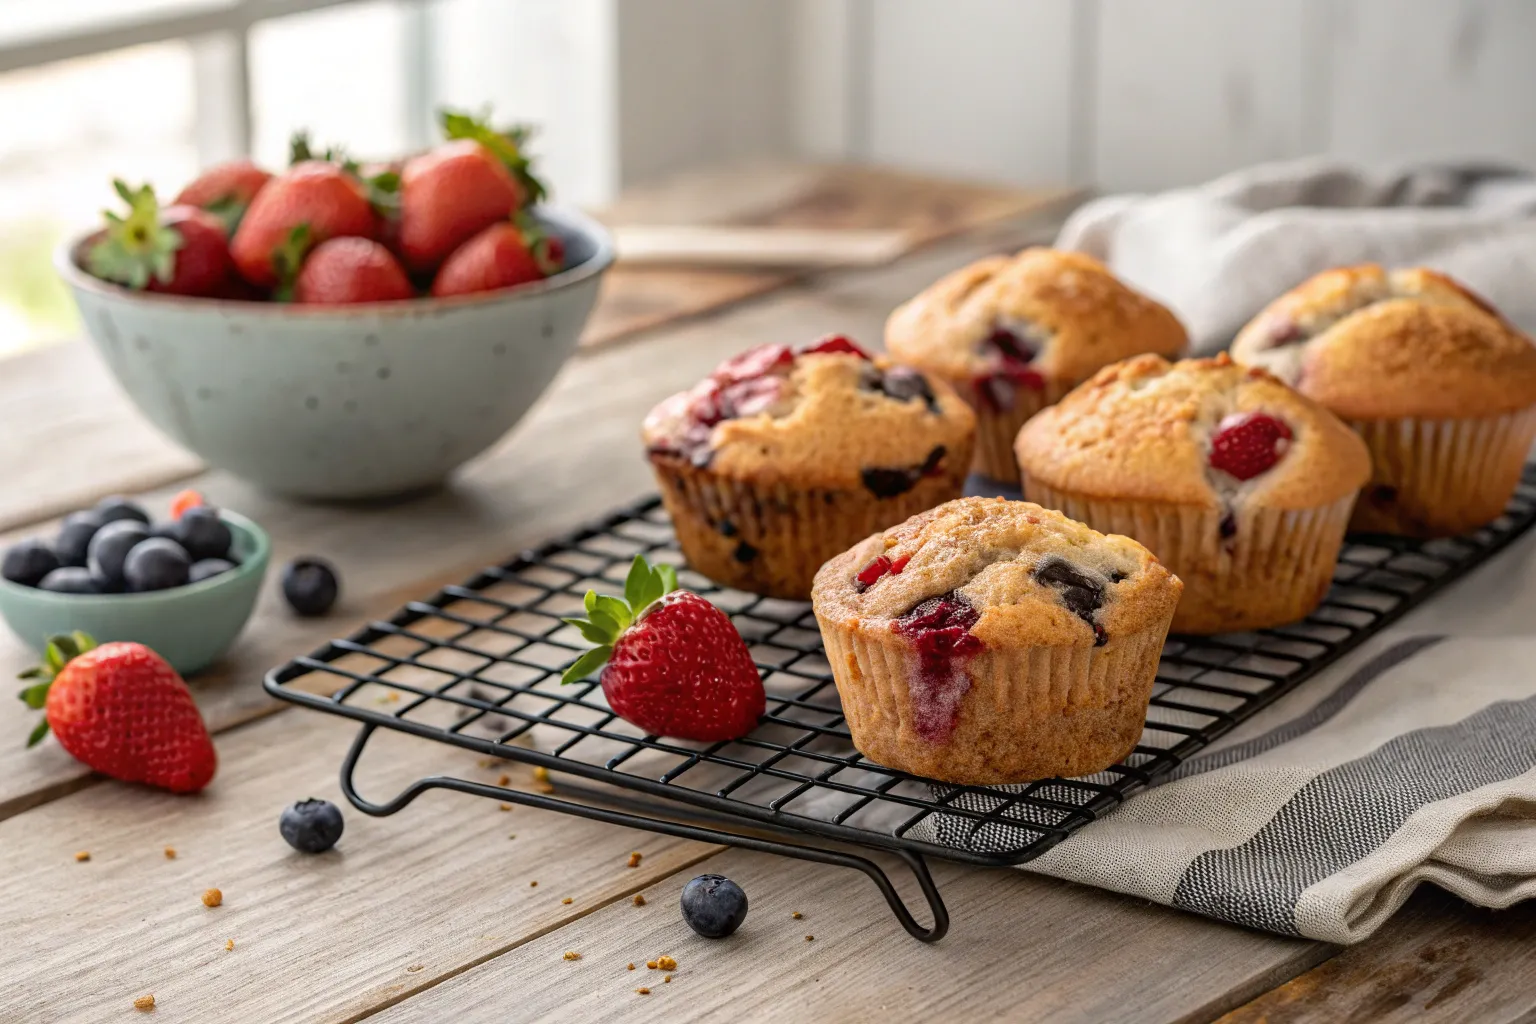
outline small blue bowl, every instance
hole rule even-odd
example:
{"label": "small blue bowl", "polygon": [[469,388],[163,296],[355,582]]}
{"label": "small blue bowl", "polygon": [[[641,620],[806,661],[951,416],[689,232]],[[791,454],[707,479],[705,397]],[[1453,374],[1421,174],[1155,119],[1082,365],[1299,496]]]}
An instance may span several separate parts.
{"label": "small blue bowl", "polygon": [[133,594],[63,594],[40,590],[0,579],[0,613],[20,640],[41,653],[49,637],[79,629],[99,642],[138,641],[163,656],[182,676],[194,673],[218,659],[238,637],[253,609],[269,562],[271,547],[267,534],[250,519],[225,511],[220,512],[232,533],[232,551],[239,563],[234,569],[200,582],[168,590]]}

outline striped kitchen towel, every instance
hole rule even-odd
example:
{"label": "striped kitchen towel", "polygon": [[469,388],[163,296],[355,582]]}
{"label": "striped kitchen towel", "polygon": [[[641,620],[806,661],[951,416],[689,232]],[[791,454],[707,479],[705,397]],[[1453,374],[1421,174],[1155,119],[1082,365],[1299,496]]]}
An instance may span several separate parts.
{"label": "striped kitchen towel", "polygon": [[[1479,906],[1503,907],[1536,894],[1536,638],[1443,637],[1390,630],[1173,773],[1023,867],[1271,932],[1341,943],[1358,942],[1379,927],[1421,882],[1431,882]],[[965,825],[952,818],[930,825],[934,841]]]}
{"label": "striped kitchen towel", "polygon": [[1210,354],[1225,345],[1243,324],[1272,299],[1317,272],[1336,266],[1372,262],[1393,266],[1427,265],[1451,274],[1486,296],[1517,325],[1536,331],[1536,291],[1529,286],[1536,274],[1536,178],[1511,168],[1442,164],[1383,171],[1321,157],[1248,167],[1199,186],[1150,195],[1114,195],[1091,201],[1072,214],[1056,241],[1057,247],[1084,251],[1104,261],[1127,282],[1168,304],[1184,320],[1197,353]]}

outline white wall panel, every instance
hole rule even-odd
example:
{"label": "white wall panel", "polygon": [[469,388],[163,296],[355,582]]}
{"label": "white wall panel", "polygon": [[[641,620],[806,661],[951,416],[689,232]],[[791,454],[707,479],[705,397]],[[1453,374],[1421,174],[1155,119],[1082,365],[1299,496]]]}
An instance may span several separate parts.
{"label": "white wall panel", "polygon": [[1112,191],[1154,189],[1197,182],[1250,163],[1318,151],[1325,143],[1326,53],[1320,50],[1323,13],[1315,0],[1100,0],[1092,166],[1099,185]]}
{"label": "white wall panel", "polygon": [[1073,81],[1073,7],[1084,0],[855,0],[864,5],[862,21],[867,33],[863,125],[855,130],[855,154],[872,161],[971,178],[1023,183],[1064,182],[1073,178],[1071,133]]}
{"label": "white wall panel", "polygon": [[1339,0],[1334,25],[1332,114],[1328,148],[1340,154],[1368,160],[1392,160],[1458,156],[1506,158],[1536,165],[1536,3],[1526,0]]}

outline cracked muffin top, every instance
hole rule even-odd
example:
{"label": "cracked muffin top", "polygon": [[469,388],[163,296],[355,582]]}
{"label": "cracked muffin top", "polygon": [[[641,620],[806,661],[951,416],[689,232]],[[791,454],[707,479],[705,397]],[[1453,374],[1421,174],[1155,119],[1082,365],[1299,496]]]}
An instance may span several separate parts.
{"label": "cracked muffin top", "polygon": [[981,381],[999,374],[1018,377],[1031,373],[1060,382],[1077,383],[1106,365],[1146,351],[1177,358],[1187,347],[1187,334],[1178,319],[1164,306],[1126,286],[1098,261],[1083,254],[1036,247],[1011,256],[990,256],[946,276],[893,312],[886,325],[886,346],[895,359],[934,371],[951,380]]}
{"label": "cracked muffin top", "polygon": [[1279,509],[1304,509],[1332,503],[1358,490],[1370,476],[1368,449],[1358,435],[1327,409],[1291,389],[1261,368],[1239,366],[1223,353],[1212,359],[1194,359],[1171,363],[1156,355],[1140,356],[1109,367],[1027,422],[1016,442],[1016,454],[1027,477],[1051,487],[1092,497],[1225,508],[1238,501]]}
{"label": "cracked muffin top", "polygon": [[964,644],[1000,647],[1035,645],[1101,646],[1170,617],[1184,586],[1145,547],[1125,536],[1102,534],[1061,514],[1028,502],[972,497],[950,501],[870,537],[828,563],[818,573],[813,591],[817,614],[835,621],[856,620],[862,630],[890,629],[921,647],[925,635],[951,633]]}
{"label": "cracked muffin top", "polygon": [[1403,417],[1448,418],[1500,415],[1536,404],[1536,347],[1485,301],[1446,275],[1422,268],[1387,271],[1375,264],[1324,271],[1276,299],[1241,331],[1232,348],[1233,357],[1246,364],[1262,366],[1342,416],[1356,420]]}
{"label": "cracked muffin top", "polygon": [[757,346],[723,363],[696,387],[667,398],[648,414],[641,434],[653,458],[678,458],[733,478],[831,488],[864,487],[883,497],[909,490],[922,476],[936,473],[951,459],[969,460],[975,429],[975,415],[950,387],[915,370],[871,357],[850,340],[834,335],[797,352],[780,344]]}

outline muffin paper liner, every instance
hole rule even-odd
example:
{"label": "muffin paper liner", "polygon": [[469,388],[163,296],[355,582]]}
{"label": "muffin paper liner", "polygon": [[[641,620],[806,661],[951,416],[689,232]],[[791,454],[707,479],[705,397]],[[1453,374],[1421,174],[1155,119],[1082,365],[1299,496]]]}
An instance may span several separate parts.
{"label": "muffin paper liner", "polygon": [[1515,490],[1536,429],[1535,407],[1496,417],[1454,420],[1413,419],[1349,421],[1371,449],[1373,476],[1363,491],[1350,524],[1351,530],[1428,537],[1454,535],[1474,530],[1502,515]]}
{"label": "muffin paper liner", "polygon": [[776,598],[808,601],[814,576],[822,564],[874,533],[962,495],[970,452],[964,449],[945,459],[938,475],[921,478],[911,490],[891,498],[879,498],[865,490],[806,489],[782,484],[762,485],[730,479],[670,456],[653,456],[652,464],[681,549],[691,568],[721,585]]}
{"label": "muffin paper liner", "polygon": [[[956,662],[953,678],[936,684],[922,682],[918,656],[908,641],[885,626],[864,628],[857,620],[837,624],[817,613],[827,655],[855,746],[869,759],[886,767],[950,783],[987,785],[1093,774],[1127,757],[1141,737],[1160,654],[1170,624],[1164,619],[1136,633],[1112,637],[1104,647],[1046,646],[986,650]],[[953,714],[953,726],[934,736],[933,722],[947,722]]]}
{"label": "muffin paper liner", "polygon": [[1186,585],[1173,619],[1174,633],[1213,634],[1277,626],[1299,620],[1316,608],[1328,591],[1356,497],[1353,493],[1331,504],[1301,511],[1239,506],[1233,513],[1237,530],[1229,537],[1221,537],[1222,510],[1175,504],[1091,498],[1055,489],[1025,476],[1025,497],[1083,522],[1101,532],[1127,535],[1145,545]]}
{"label": "muffin paper liner", "polygon": [[978,397],[975,386],[971,381],[946,378],[947,382],[973,407],[977,418],[977,441],[972,470],[994,481],[1016,486],[1020,478],[1014,447],[1017,436],[1026,421],[1043,409],[1060,401],[1073,387],[1047,379],[1041,391],[1019,386],[1016,390],[1014,407],[1009,410],[998,410]]}

